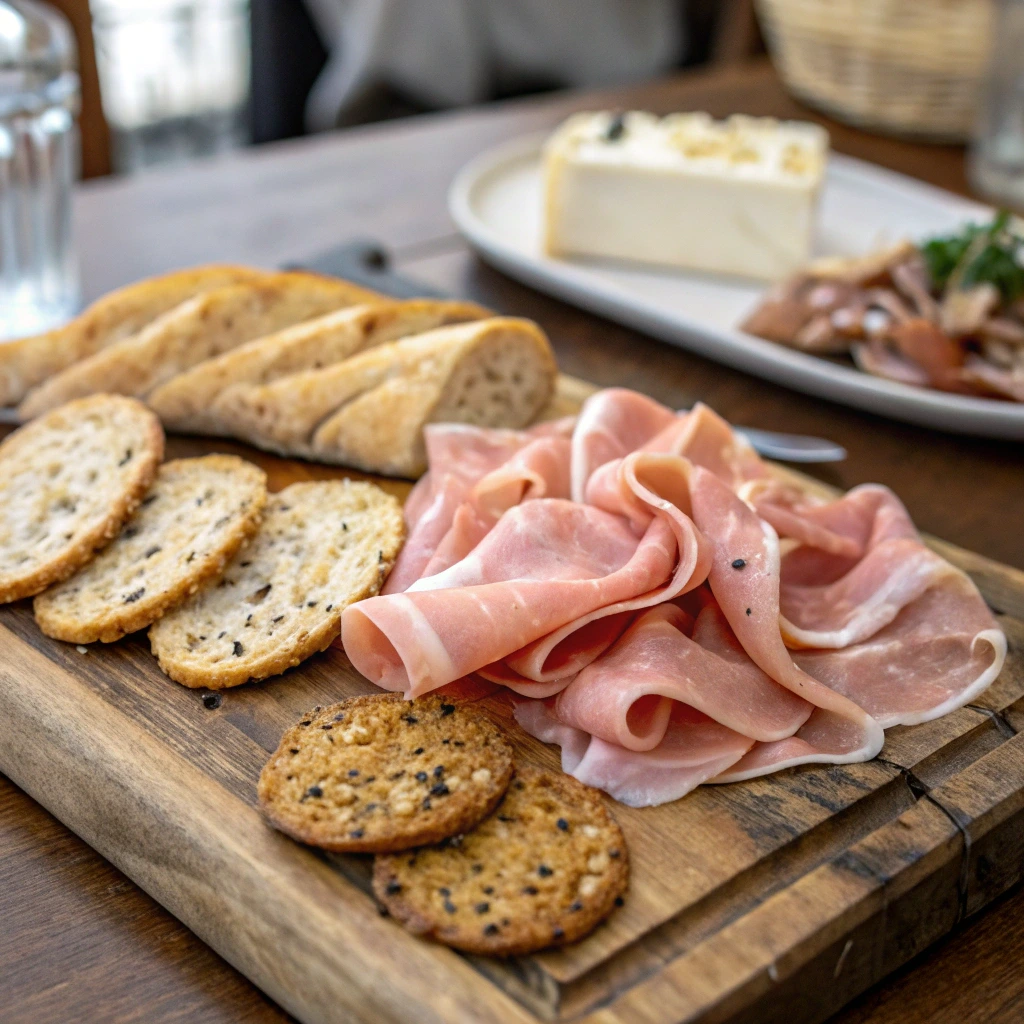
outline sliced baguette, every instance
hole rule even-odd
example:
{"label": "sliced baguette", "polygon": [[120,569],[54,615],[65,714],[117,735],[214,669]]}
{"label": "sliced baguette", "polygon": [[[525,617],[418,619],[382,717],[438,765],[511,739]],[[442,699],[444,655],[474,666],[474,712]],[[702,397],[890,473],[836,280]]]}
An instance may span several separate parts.
{"label": "sliced baguette", "polygon": [[232,386],[267,384],[290,374],[330,366],[366,349],[446,324],[477,320],[492,315],[476,303],[416,299],[405,301],[381,301],[335,311],[257,339],[200,364],[162,384],[147,397],[147,404],[159,415],[167,430],[218,435],[226,433],[218,410],[221,398]]}
{"label": "sliced baguette", "polygon": [[65,405],[10,435],[0,446],[0,604],[32,596],[73,574],[113,539],[138,506],[155,477],[164,452],[164,436],[157,417],[138,401],[115,395],[97,395]]}
{"label": "sliced baguette", "polygon": [[450,421],[487,426],[520,427],[532,421],[550,400],[558,368],[545,334],[531,321],[509,318],[492,319],[437,329],[370,350],[324,370],[293,375],[266,386],[233,389],[220,411],[233,435],[280,454],[297,455],[392,475],[417,476],[426,468],[422,429],[427,422]]}
{"label": "sliced baguette", "polygon": [[344,281],[301,272],[266,274],[261,279],[206,292],[172,309],[135,335],[110,346],[58,374],[29,394],[18,411],[23,419],[29,419],[72,398],[101,391],[112,392],[143,398],[155,387],[199,363],[253,339],[333,310],[375,298],[375,294]]}
{"label": "sliced baguette", "polygon": [[109,293],[91,305],[80,315],[61,327],[46,333],[21,339],[0,346],[0,406],[14,405],[22,401],[28,391],[52,375],[108,346],[133,335],[161,315],[197,294],[244,281],[253,281],[265,276],[265,272],[244,266],[207,265],[147,279]]}
{"label": "sliced baguette", "polygon": [[82,570],[35,598],[33,613],[44,634],[71,643],[113,642],[125,635],[144,628],[192,594],[209,579],[219,576],[226,564],[257,530],[267,495],[265,473],[251,463],[232,455],[210,455],[198,458],[175,460],[162,465],[150,491],[116,539]]}
{"label": "sliced baguette", "polygon": [[176,681],[190,687],[224,688],[277,675],[327,647],[340,635],[340,614],[349,604],[378,593],[402,545],[405,527],[399,502],[374,485],[348,480],[293,484],[269,499],[259,534],[232,562],[218,582],[211,582],[184,603],[150,627],[150,645],[164,672]]}

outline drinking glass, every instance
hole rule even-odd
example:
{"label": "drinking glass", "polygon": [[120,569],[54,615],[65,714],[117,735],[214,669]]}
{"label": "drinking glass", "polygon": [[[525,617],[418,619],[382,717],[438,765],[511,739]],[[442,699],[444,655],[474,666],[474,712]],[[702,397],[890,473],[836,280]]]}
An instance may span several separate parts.
{"label": "drinking glass", "polygon": [[994,202],[1024,211],[1024,0],[995,0],[996,8],[988,79],[982,95],[969,164],[970,177],[975,188]]}
{"label": "drinking glass", "polygon": [[78,304],[77,270],[72,243],[71,196],[79,165],[79,142],[76,121],[79,104],[79,79],[75,70],[76,54],[71,27],[57,11],[33,0],[0,0],[0,341],[44,331],[70,318]]}

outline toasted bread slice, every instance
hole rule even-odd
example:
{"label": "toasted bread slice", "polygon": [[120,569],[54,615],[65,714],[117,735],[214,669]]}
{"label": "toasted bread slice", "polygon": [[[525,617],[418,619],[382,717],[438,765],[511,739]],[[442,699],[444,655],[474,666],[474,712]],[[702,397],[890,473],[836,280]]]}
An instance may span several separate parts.
{"label": "toasted bread slice", "polygon": [[546,336],[533,322],[511,318],[490,319],[441,328],[372,349],[324,370],[293,375],[266,386],[233,389],[220,410],[233,435],[272,451],[399,476],[417,476],[426,468],[422,429],[427,422],[464,422],[483,426],[524,427],[549,403],[558,369]]}
{"label": "toasted bread slice", "polygon": [[138,401],[115,395],[97,395],[65,405],[10,435],[0,446],[0,604],[31,596],[70,576],[112,540],[138,506],[155,477],[164,452],[164,435],[156,416]]}
{"label": "toasted bread slice", "polygon": [[266,274],[261,279],[205,292],[166,313],[136,335],[115,344],[63,371],[29,394],[18,411],[24,420],[31,418],[74,397],[104,391],[144,398],[154,388],[197,364],[261,336],[330,311],[374,298],[375,294],[344,281],[301,272]]}
{"label": "toasted bread slice", "polygon": [[198,294],[228,285],[257,280],[265,275],[264,271],[242,266],[207,265],[146,279],[109,293],[91,305],[80,315],[61,327],[40,335],[24,338],[0,346],[0,407],[20,403],[30,389],[74,363],[134,334],[166,312]]}
{"label": "toasted bread slice", "polygon": [[234,385],[263,385],[297,372],[319,369],[343,361],[357,352],[446,324],[477,320],[492,315],[476,303],[417,299],[405,301],[383,301],[341,309],[257,339],[200,364],[166,382],[151,393],[146,401],[157,413],[168,430],[219,435],[226,433],[218,410],[221,397]]}
{"label": "toasted bread slice", "polygon": [[114,642],[126,634],[145,628],[193,593],[209,579],[219,576],[226,564],[259,528],[261,512],[267,497],[265,472],[236,456],[217,454],[165,463],[139,509],[114,541],[93,560],[65,581],[35,598],[34,610],[37,623],[46,635],[71,643]]}
{"label": "toasted bread slice", "polygon": [[210,583],[150,627],[151,647],[163,670],[176,681],[190,687],[225,688],[279,674],[329,646],[340,634],[340,612],[353,602],[378,593],[404,541],[404,524],[399,501],[373,484],[346,480],[292,484],[268,500],[261,529],[251,543],[236,556],[219,581]]}

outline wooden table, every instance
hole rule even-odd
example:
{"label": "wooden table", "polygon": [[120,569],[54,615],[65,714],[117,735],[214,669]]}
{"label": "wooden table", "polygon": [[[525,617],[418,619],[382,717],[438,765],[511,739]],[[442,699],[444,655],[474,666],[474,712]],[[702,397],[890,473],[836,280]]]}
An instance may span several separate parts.
{"label": "wooden table", "polygon": [[[668,81],[584,97],[564,95],[394,123],[262,149],[184,170],[165,171],[126,181],[104,180],[82,187],[76,210],[86,298],[134,278],[189,263],[219,259],[271,265],[300,260],[355,236],[375,238],[391,250],[398,269],[455,294],[473,297],[504,311],[534,317],[550,332],[565,371],[605,384],[633,386],[678,407],[700,397],[736,423],[827,435],[848,447],[850,460],[820,475],[843,488],[872,479],[896,488],[923,529],[1002,561],[1024,568],[1024,480],[1020,446],[958,438],[895,423],[807,397],[701,360],[532,292],[479,263],[456,236],[446,213],[444,195],[453,173],[464,161],[495,141],[552,126],[574,108],[604,106],[810,116],[785,95],[766,63],[744,69],[683,75]],[[276,1022],[290,1019],[129,881],[12,785],[0,778],[0,1016],[3,1022]],[[834,1019],[834,1024],[1019,1022],[1024,1016],[1024,939],[1018,926],[1024,895],[1017,891]],[[961,149],[907,145],[832,125],[834,147],[960,192],[966,191]]]}

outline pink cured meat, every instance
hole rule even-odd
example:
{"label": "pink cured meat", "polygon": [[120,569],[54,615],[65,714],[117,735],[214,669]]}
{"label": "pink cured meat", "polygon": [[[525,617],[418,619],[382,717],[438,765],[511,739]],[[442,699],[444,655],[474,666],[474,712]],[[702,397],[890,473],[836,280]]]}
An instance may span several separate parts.
{"label": "pink cured meat", "polygon": [[690,412],[679,416],[639,450],[644,452],[679,455],[684,456],[696,465],[710,472],[734,489],[753,481],[763,479],[767,472],[765,465],[748,441],[706,405],[698,402]]}
{"label": "pink cured meat", "polygon": [[681,798],[701,784],[714,780],[743,757],[753,741],[683,704],[676,704],[661,743],[652,750],[638,753],[616,745],[562,723],[547,700],[524,700],[516,705],[515,718],[525,730],[542,741],[561,746],[562,769],[586,784],[602,789],[621,802],[634,807],[652,806]]}
{"label": "pink cured meat", "polygon": [[995,679],[1005,659],[1008,641],[968,577],[954,570],[900,611],[897,617],[868,639],[842,649],[795,652],[794,660],[807,672],[860,705],[884,727],[911,725],[937,718],[976,699]]}
{"label": "pink cured meat", "polygon": [[[786,739],[758,745],[748,757],[767,758],[775,768],[821,760],[839,763],[868,759],[878,753],[883,743],[882,729],[857,705],[802,671],[793,661],[779,630],[780,548],[776,532],[713,474],[698,467],[694,472],[691,500],[694,520],[714,547],[708,581],[721,610],[747,655],[768,676],[814,706],[814,710],[794,736],[807,746],[796,752],[789,750],[777,759],[763,748],[791,744]],[[738,767],[740,774],[746,771],[741,760]]]}
{"label": "pink cured meat", "polygon": [[572,467],[571,498],[582,503],[589,478],[600,466],[618,459],[640,448],[678,422],[679,418],[668,408],[643,395],[625,389],[611,388],[596,393],[585,404],[578,419],[572,440]]}
{"label": "pink cured meat", "polygon": [[640,453],[602,467],[591,479],[586,498],[599,507],[625,515],[636,524],[644,509],[653,506],[652,494],[689,516],[713,548],[707,579],[721,610],[750,660],[774,681],[815,707],[797,734],[804,744],[798,753],[789,752],[777,766],[821,760],[836,762],[862,760],[876,755],[882,746],[882,730],[863,710],[797,668],[786,649],[779,627],[780,550],[777,535],[717,475],[680,457]]}
{"label": "pink cured meat", "polygon": [[[511,508],[471,554],[442,573],[420,579],[403,594],[372,598],[350,607],[343,616],[343,644],[356,668],[377,684],[415,697],[516,653],[559,630],[600,613],[607,614],[677,596],[687,588],[703,558],[701,540],[690,523],[687,549],[681,557],[674,533],[664,517],[655,517],[639,538],[622,519],[594,507],[556,499],[539,499]],[[528,660],[538,665],[535,674],[550,682],[552,670],[544,667],[545,658],[531,651],[514,667],[522,673]]]}
{"label": "pink cured meat", "polygon": [[561,746],[564,770],[637,806],[674,800],[702,783],[735,781],[800,763],[859,761],[878,753],[884,727],[934,718],[974,698],[1000,673],[1006,641],[971,581],[925,548],[899,500],[883,487],[864,486],[835,501],[818,501],[776,481],[744,440],[704,405],[680,416],[634,392],[609,389],[588,401],[569,438],[569,422],[518,432],[439,426],[428,433],[429,473],[407,502],[411,552],[384,596],[352,605],[343,615],[343,640],[353,664],[378,684],[412,694],[461,685],[468,674],[518,691],[516,718],[529,733]]}
{"label": "pink cured meat", "polygon": [[860,550],[853,559],[829,550],[829,546],[806,544],[791,551],[783,560],[781,590],[782,634],[791,648],[846,648],[870,637],[893,620],[904,607],[956,570],[922,543],[903,505],[889,489],[873,485],[856,488],[836,501],[799,511],[805,516],[814,516],[818,523],[838,525]]}
{"label": "pink cured meat", "polygon": [[665,737],[674,706],[681,702],[749,738],[765,741],[785,738],[793,734],[809,717],[814,707],[773,681],[748,658],[716,604],[708,604],[695,620],[675,604],[665,603],[644,612],[605,655],[580,672],[558,696],[553,707],[561,722],[632,751],[646,751],[658,746]]}
{"label": "pink cured meat", "polygon": [[[382,592],[399,594],[428,571],[438,571],[457,560],[477,542],[501,513],[485,518],[471,499],[474,487],[496,473],[504,484],[504,496],[509,497],[514,485],[512,469],[517,468],[524,477],[518,500],[545,495],[541,480],[545,472],[564,475],[565,479],[544,479],[549,485],[557,483],[553,497],[568,496],[568,465],[556,468],[544,464],[543,443],[550,439],[564,463],[568,458],[568,439],[575,421],[570,418],[542,424],[527,431],[491,430],[460,424],[430,424],[424,429],[429,470],[413,489],[404,508],[409,537]],[[521,452],[532,447],[532,453],[523,459]]]}

